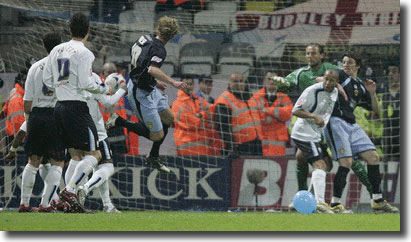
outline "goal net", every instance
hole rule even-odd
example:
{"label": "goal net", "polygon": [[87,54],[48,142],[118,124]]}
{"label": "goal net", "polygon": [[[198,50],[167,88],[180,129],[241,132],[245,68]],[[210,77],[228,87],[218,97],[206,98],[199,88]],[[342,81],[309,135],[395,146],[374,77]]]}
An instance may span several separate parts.
{"label": "goal net", "polygon": [[[359,53],[363,59],[359,75],[363,79],[371,79],[377,82],[377,90],[381,112],[377,114],[363,110],[356,110],[357,120],[377,146],[381,159],[382,188],[386,199],[395,204],[400,204],[399,97],[400,36],[400,1],[390,0],[274,0],[197,1],[69,0],[0,0],[0,77],[4,83],[0,90],[2,106],[14,86],[14,80],[18,73],[26,73],[31,64],[47,55],[40,40],[43,34],[52,31],[58,31],[66,42],[70,39],[68,20],[73,13],[82,12],[88,15],[91,21],[90,37],[86,45],[96,56],[93,66],[94,72],[101,73],[104,62],[114,62],[125,75],[130,69],[130,48],[141,35],[155,32],[155,21],[164,15],[177,18],[180,27],[179,34],[166,44],[167,57],[161,70],[177,80],[186,75],[194,78],[194,92],[212,87],[209,96],[216,99],[226,91],[231,73],[241,73],[247,81],[246,94],[250,97],[264,87],[264,78],[268,71],[284,78],[295,70],[308,65],[305,56],[306,46],[311,43],[322,44],[324,52],[323,61],[341,67],[341,55],[348,51]],[[116,171],[109,181],[112,200],[119,209],[226,210],[230,209],[285,210],[297,190],[295,144],[289,140],[272,139],[261,143],[279,143],[286,148],[282,156],[266,156],[254,153],[231,152],[223,140],[226,133],[234,133],[232,126],[227,132],[224,117],[216,120],[211,109],[204,109],[201,118],[193,117],[198,110],[185,113],[174,104],[178,99],[177,90],[170,86],[165,90],[176,117],[160,150],[160,154],[171,171],[169,175],[162,174],[144,164],[143,159],[150,151],[152,142],[132,134],[120,133],[122,142],[117,142],[119,134],[111,134],[113,146],[120,145],[115,153],[114,164]],[[15,162],[7,163],[4,159],[10,146],[5,129],[7,118],[0,121],[1,134],[0,151],[0,207],[18,208],[20,198],[21,174],[28,158],[21,151]],[[369,209],[369,194],[355,175],[350,171],[343,197],[343,204],[350,208],[361,209],[361,204],[366,204],[365,209]],[[339,164],[334,160],[334,167],[327,177],[326,202],[330,201],[332,195],[333,179]],[[102,209],[102,204],[98,192],[92,192],[86,204],[89,208]],[[32,207],[38,205],[43,184],[38,175],[31,202]],[[284,89],[282,91],[295,101],[302,90]],[[268,122],[285,123],[288,130],[292,120],[263,120]],[[205,145],[212,150],[204,152],[203,147],[184,153],[191,147]],[[266,125],[260,133],[271,132],[274,126]],[[130,109],[126,116],[131,120],[136,120]],[[188,127],[184,136],[183,126]],[[60,190],[65,186],[62,179]]]}

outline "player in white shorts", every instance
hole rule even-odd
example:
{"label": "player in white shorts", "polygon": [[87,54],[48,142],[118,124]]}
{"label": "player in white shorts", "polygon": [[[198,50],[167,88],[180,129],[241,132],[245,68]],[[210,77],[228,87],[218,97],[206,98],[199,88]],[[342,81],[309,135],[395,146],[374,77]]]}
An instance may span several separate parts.
{"label": "player in white shorts", "polygon": [[311,183],[314,189],[314,193],[317,201],[317,211],[323,213],[333,213],[325,201],[325,197],[326,175],[327,165],[323,158],[326,151],[323,151],[320,144],[322,131],[328,122],[338,96],[338,91],[336,87],[338,83],[338,72],[333,69],[329,69],[324,73],[325,81],[313,85],[305,89],[297,101],[293,109],[293,115],[297,116],[298,118],[292,130],[291,137],[303,154],[306,162],[310,163],[313,168]]}

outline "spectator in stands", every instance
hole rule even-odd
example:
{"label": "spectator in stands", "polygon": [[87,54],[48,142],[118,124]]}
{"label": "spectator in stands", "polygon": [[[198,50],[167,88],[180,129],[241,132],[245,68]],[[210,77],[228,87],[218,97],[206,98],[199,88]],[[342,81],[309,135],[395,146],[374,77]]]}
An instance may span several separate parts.
{"label": "spectator in stands", "polygon": [[178,96],[171,107],[175,117],[174,122],[175,125],[174,136],[178,155],[217,155],[221,152],[211,145],[212,143],[212,131],[208,121],[209,117],[207,110],[209,103],[203,98],[198,97],[197,95],[193,93],[194,85],[194,80],[192,76],[183,76],[182,81],[186,83],[187,87],[177,92]]}
{"label": "spectator in stands", "polygon": [[180,8],[192,11],[194,12],[198,12],[204,9],[205,9],[205,0],[156,0],[155,13],[157,14],[164,11],[175,10],[180,7]]}
{"label": "spectator in stands", "polygon": [[388,157],[389,159],[393,159],[400,160],[400,68],[399,64],[390,64],[388,68],[388,85],[385,90],[383,94],[383,110],[384,132],[384,152]]}
{"label": "spectator in stands", "polygon": [[15,83],[14,88],[10,91],[9,96],[3,107],[0,115],[0,119],[6,118],[6,134],[7,146],[12,142],[13,138],[17,133],[25,120],[24,113],[23,97],[24,95],[24,86],[26,77],[26,73],[19,73],[15,79]]}
{"label": "spectator in stands", "polygon": [[230,76],[228,89],[225,91],[216,99],[215,104],[212,109],[212,113],[214,113],[214,120],[216,129],[218,132],[224,143],[225,148],[222,150],[222,154],[232,158],[234,158],[239,155],[262,155],[261,144],[257,137],[257,125],[251,114],[247,104],[249,97],[247,90],[247,85],[245,77],[240,73],[234,73]]}
{"label": "spectator in stands", "polygon": [[286,122],[291,119],[293,106],[290,98],[285,94],[277,91],[277,84],[274,78],[278,75],[275,73],[267,72],[264,79],[264,87],[258,91],[249,99],[248,103],[253,117],[257,124],[257,132],[259,140],[262,142],[262,150],[264,156],[286,156],[286,145],[289,140],[289,137]]}
{"label": "spectator in stands", "polygon": [[94,60],[92,68],[95,73],[101,74],[103,67],[104,62],[106,59],[108,51],[108,46],[105,42],[102,37],[98,35],[98,31],[91,29],[90,30],[90,35],[88,40],[85,44],[87,48],[91,51],[92,51],[95,56],[95,60]]}
{"label": "spectator in stands", "polygon": [[207,77],[201,76],[199,79],[199,89],[196,93],[197,96],[200,97],[204,98],[208,103],[213,104],[215,100],[210,94],[213,87],[213,81],[211,77]]}
{"label": "spectator in stands", "polygon": [[[167,11],[173,11],[181,9],[184,9],[187,14],[188,12],[191,23],[194,23],[194,16],[196,13],[206,9],[205,3],[206,4],[205,0],[155,0],[157,1],[155,7],[156,19],[161,18],[159,17],[170,15]],[[171,15],[175,15],[175,13],[170,13],[172,14]]]}

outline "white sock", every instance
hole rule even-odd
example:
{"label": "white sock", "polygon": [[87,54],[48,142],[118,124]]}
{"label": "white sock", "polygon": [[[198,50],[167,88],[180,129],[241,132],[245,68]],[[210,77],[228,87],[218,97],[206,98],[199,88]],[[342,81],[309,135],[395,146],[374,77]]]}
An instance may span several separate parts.
{"label": "white sock", "polygon": [[103,184],[98,187],[101,199],[102,199],[103,205],[104,206],[112,206],[112,203],[110,198],[110,194],[108,180],[106,180]]}
{"label": "white sock", "polygon": [[39,172],[39,174],[43,181],[44,181],[47,175],[48,170],[51,166],[51,164],[49,163],[45,164],[40,164],[38,172]]}
{"label": "white sock", "polygon": [[29,206],[30,204],[30,199],[35,181],[36,175],[37,174],[38,168],[35,167],[29,164],[27,164],[24,169],[22,175],[21,195],[21,200],[20,204],[25,206]]}
{"label": "white sock", "polygon": [[332,203],[337,203],[341,204],[341,198],[335,197],[333,195],[331,202]]}
{"label": "white sock", "polygon": [[325,198],[325,186],[326,172],[323,170],[319,169],[315,169],[312,173],[312,182],[314,189],[316,199],[318,203],[324,203],[325,201],[324,196]]}
{"label": "white sock", "polygon": [[93,174],[89,181],[84,185],[84,188],[86,192],[87,193],[92,190],[99,186],[109,179],[114,172],[114,167],[112,163],[105,163],[100,165],[99,165],[97,169]]}
{"label": "white sock", "polygon": [[[47,164],[40,164],[39,169],[39,174],[43,181],[44,182],[47,176],[48,170],[50,169],[51,165],[50,163],[45,163]],[[58,201],[59,199],[59,197],[57,193],[57,189],[56,192],[53,193],[52,200]],[[43,191],[44,193],[44,189],[43,187]]]}
{"label": "white sock", "polygon": [[377,194],[372,194],[372,200],[376,200],[384,198],[383,197],[381,193]]}
{"label": "white sock", "polygon": [[67,185],[69,182],[74,173],[75,169],[77,165],[80,161],[78,161],[71,159],[69,163],[68,167],[65,173],[65,184]]}
{"label": "white sock", "polygon": [[66,186],[67,191],[71,192],[75,192],[79,184],[84,177],[88,176],[88,175],[98,163],[97,159],[95,157],[90,155],[86,155],[83,159],[83,160],[78,163],[75,169],[74,173],[69,182]]}
{"label": "white sock", "polygon": [[48,207],[50,206],[50,202],[54,194],[55,194],[60,182],[62,174],[62,169],[60,166],[52,165],[48,171],[48,175],[44,181],[44,188],[41,201],[41,205],[44,207]]}

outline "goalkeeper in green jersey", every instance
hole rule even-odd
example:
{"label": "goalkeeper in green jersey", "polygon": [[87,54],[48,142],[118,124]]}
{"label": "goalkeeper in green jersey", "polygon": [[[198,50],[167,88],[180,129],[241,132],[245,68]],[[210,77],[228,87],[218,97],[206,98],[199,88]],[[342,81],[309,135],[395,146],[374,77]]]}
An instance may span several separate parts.
{"label": "goalkeeper in green jersey", "polygon": [[[327,62],[323,62],[324,52],[321,45],[315,43],[307,45],[305,55],[308,65],[298,69],[289,74],[285,79],[285,83],[280,89],[287,93],[295,101],[301,93],[303,91],[308,87],[322,80],[321,78],[327,69],[341,69],[341,68],[332,64]],[[298,190],[308,190],[307,182],[308,168],[308,163],[304,161],[304,157],[301,151],[297,148],[296,158],[297,156],[297,174]],[[357,159],[352,165],[352,169],[359,179],[365,185],[371,196],[371,184],[368,179],[367,173],[363,165]],[[323,157],[328,165],[328,171],[332,170],[332,160],[330,156]],[[338,90],[345,96],[347,96],[339,84]],[[295,210],[292,202],[289,206],[289,211]],[[291,124],[290,131],[296,119],[294,116]],[[325,142],[321,142],[324,144],[322,149],[327,150]]]}

